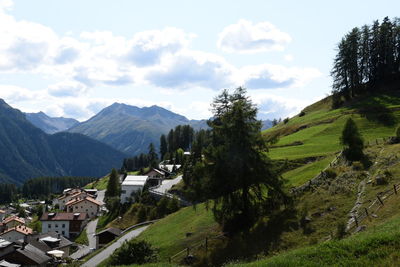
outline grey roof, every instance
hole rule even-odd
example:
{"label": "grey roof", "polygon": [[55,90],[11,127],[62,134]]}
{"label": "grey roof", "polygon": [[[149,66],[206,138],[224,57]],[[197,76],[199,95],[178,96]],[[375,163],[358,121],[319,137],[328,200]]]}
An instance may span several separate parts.
{"label": "grey roof", "polygon": [[51,258],[47,256],[44,252],[37,248],[36,248],[30,244],[28,244],[23,248],[17,249],[17,252],[21,254],[35,262],[38,266],[39,265],[43,264],[51,260]]}
{"label": "grey roof", "polygon": [[[27,243],[28,243],[33,246],[42,251],[45,252],[56,249],[64,248],[65,247],[70,246],[74,243],[69,240],[55,232],[50,232],[48,233],[38,234],[30,236],[27,237]],[[51,238],[60,240],[61,241],[55,243],[53,242],[45,242],[45,241],[48,237],[52,237]]]}
{"label": "grey roof", "polygon": [[103,233],[108,232],[115,235],[116,236],[120,236],[120,235],[122,231],[122,230],[115,228],[108,228],[104,230],[97,233],[96,235],[99,235]]}
{"label": "grey roof", "polygon": [[12,244],[12,243],[6,240],[0,238],[0,248],[4,248]]}
{"label": "grey roof", "polygon": [[0,267],[18,267],[22,265],[10,263],[5,260],[0,260]]}

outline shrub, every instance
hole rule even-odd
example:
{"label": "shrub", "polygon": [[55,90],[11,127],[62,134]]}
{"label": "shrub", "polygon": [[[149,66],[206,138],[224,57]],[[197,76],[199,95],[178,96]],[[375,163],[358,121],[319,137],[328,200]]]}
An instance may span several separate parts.
{"label": "shrub", "polygon": [[336,178],[337,174],[333,169],[326,169],[324,172],[327,178]]}
{"label": "shrub", "polygon": [[288,117],[283,120],[284,124],[287,124],[289,122],[289,118]]}
{"label": "shrub", "polygon": [[395,133],[398,141],[400,141],[400,124],[397,128]]}
{"label": "shrub", "polygon": [[336,238],[341,239],[344,237],[345,237],[346,233],[346,224],[342,221],[337,224]]}
{"label": "shrub", "polygon": [[156,261],[157,259],[157,252],[150,244],[143,240],[139,241],[134,239],[128,242],[126,240],[123,245],[112,254],[110,258],[110,265],[122,265],[139,264],[143,264]]}
{"label": "shrub", "polygon": [[146,221],[147,217],[147,211],[145,207],[144,206],[140,206],[140,207],[137,213],[137,219],[138,223],[140,223]]}
{"label": "shrub", "polygon": [[301,117],[305,115],[305,112],[303,111],[301,111],[298,116]]}

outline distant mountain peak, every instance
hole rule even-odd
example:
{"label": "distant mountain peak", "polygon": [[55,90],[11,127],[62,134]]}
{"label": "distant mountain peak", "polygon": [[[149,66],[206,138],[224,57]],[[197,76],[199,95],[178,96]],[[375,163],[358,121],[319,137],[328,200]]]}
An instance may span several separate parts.
{"label": "distant mountain peak", "polygon": [[65,131],[79,123],[80,122],[76,120],[71,118],[57,117],[51,117],[44,113],[45,112],[39,111],[41,112],[33,113],[25,113],[25,116],[31,123],[45,132],[49,134],[53,134],[58,132]]}

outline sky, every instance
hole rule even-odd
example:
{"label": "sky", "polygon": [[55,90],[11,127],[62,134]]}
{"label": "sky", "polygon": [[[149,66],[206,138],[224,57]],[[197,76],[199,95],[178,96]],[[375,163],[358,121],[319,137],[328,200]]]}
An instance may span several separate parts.
{"label": "sky", "polygon": [[208,119],[211,115],[210,104],[222,89],[233,89],[239,86],[245,86],[252,101],[258,106],[260,119],[282,118],[295,115],[304,107],[328,95],[331,90],[330,72],[337,42],[354,27],[371,24],[373,20],[399,16],[400,1],[391,0],[315,1],[224,0],[212,1],[172,0],[166,1],[106,0],[0,0],[0,97],[12,106],[26,112],[43,112],[54,117],[62,116],[84,121],[115,101],[140,107],[158,105],[185,116],[190,119]]}

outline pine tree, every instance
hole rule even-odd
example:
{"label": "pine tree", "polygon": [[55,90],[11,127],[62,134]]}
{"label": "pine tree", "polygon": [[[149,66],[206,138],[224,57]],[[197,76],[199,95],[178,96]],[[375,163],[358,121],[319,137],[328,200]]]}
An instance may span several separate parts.
{"label": "pine tree", "polygon": [[351,161],[355,161],[363,159],[364,156],[363,151],[364,143],[363,145],[363,140],[358,130],[358,128],[354,121],[350,118],[346,121],[346,123],[342,132],[341,141],[341,143],[345,146],[344,153],[345,157],[349,160]]}
{"label": "pine tree", "polygon": [[161,160],[163,160],[165,155],[168,151],[168,146],[165,134],[161,135],[160,140],[160,154]]}
{"label": "pine tree", "polygon": [[272,163],[265,154],[267,148],[261,134],[261,122],[256,119],[257,109],[246,95],[246,89],[238,87],[232,95],[226,89],[213,101],[213,119],[208,122],[211,129],[211,144],[204,152],[204,162],[199,162],[193,167],[194,171],[190,186],[196,191],[194,195],[201,196],[206,199],[211,199],[213,203],[213,212],[216,219],[223,227],[225,231],[233,232],[247,229],[253,225],[260,216],[267,214],[285,202],[287,198],[282,189],[282,181],[276,172]]}
{"label": "pine tree", "polygon": [[106,197],[109,198],[113,197],[117,197],[120,195],[119,184],[119,179],[117,171],[113,168],[109,177],[109,182],[108,180],[107,188],[105,194]]}
{"label": "pine tree", "polygon": [[158,156],[155,150],[153,143],[151,143],[150,142],[148,155],[149,159],[149,167],[153,168],[157,168],[158,166]]}

